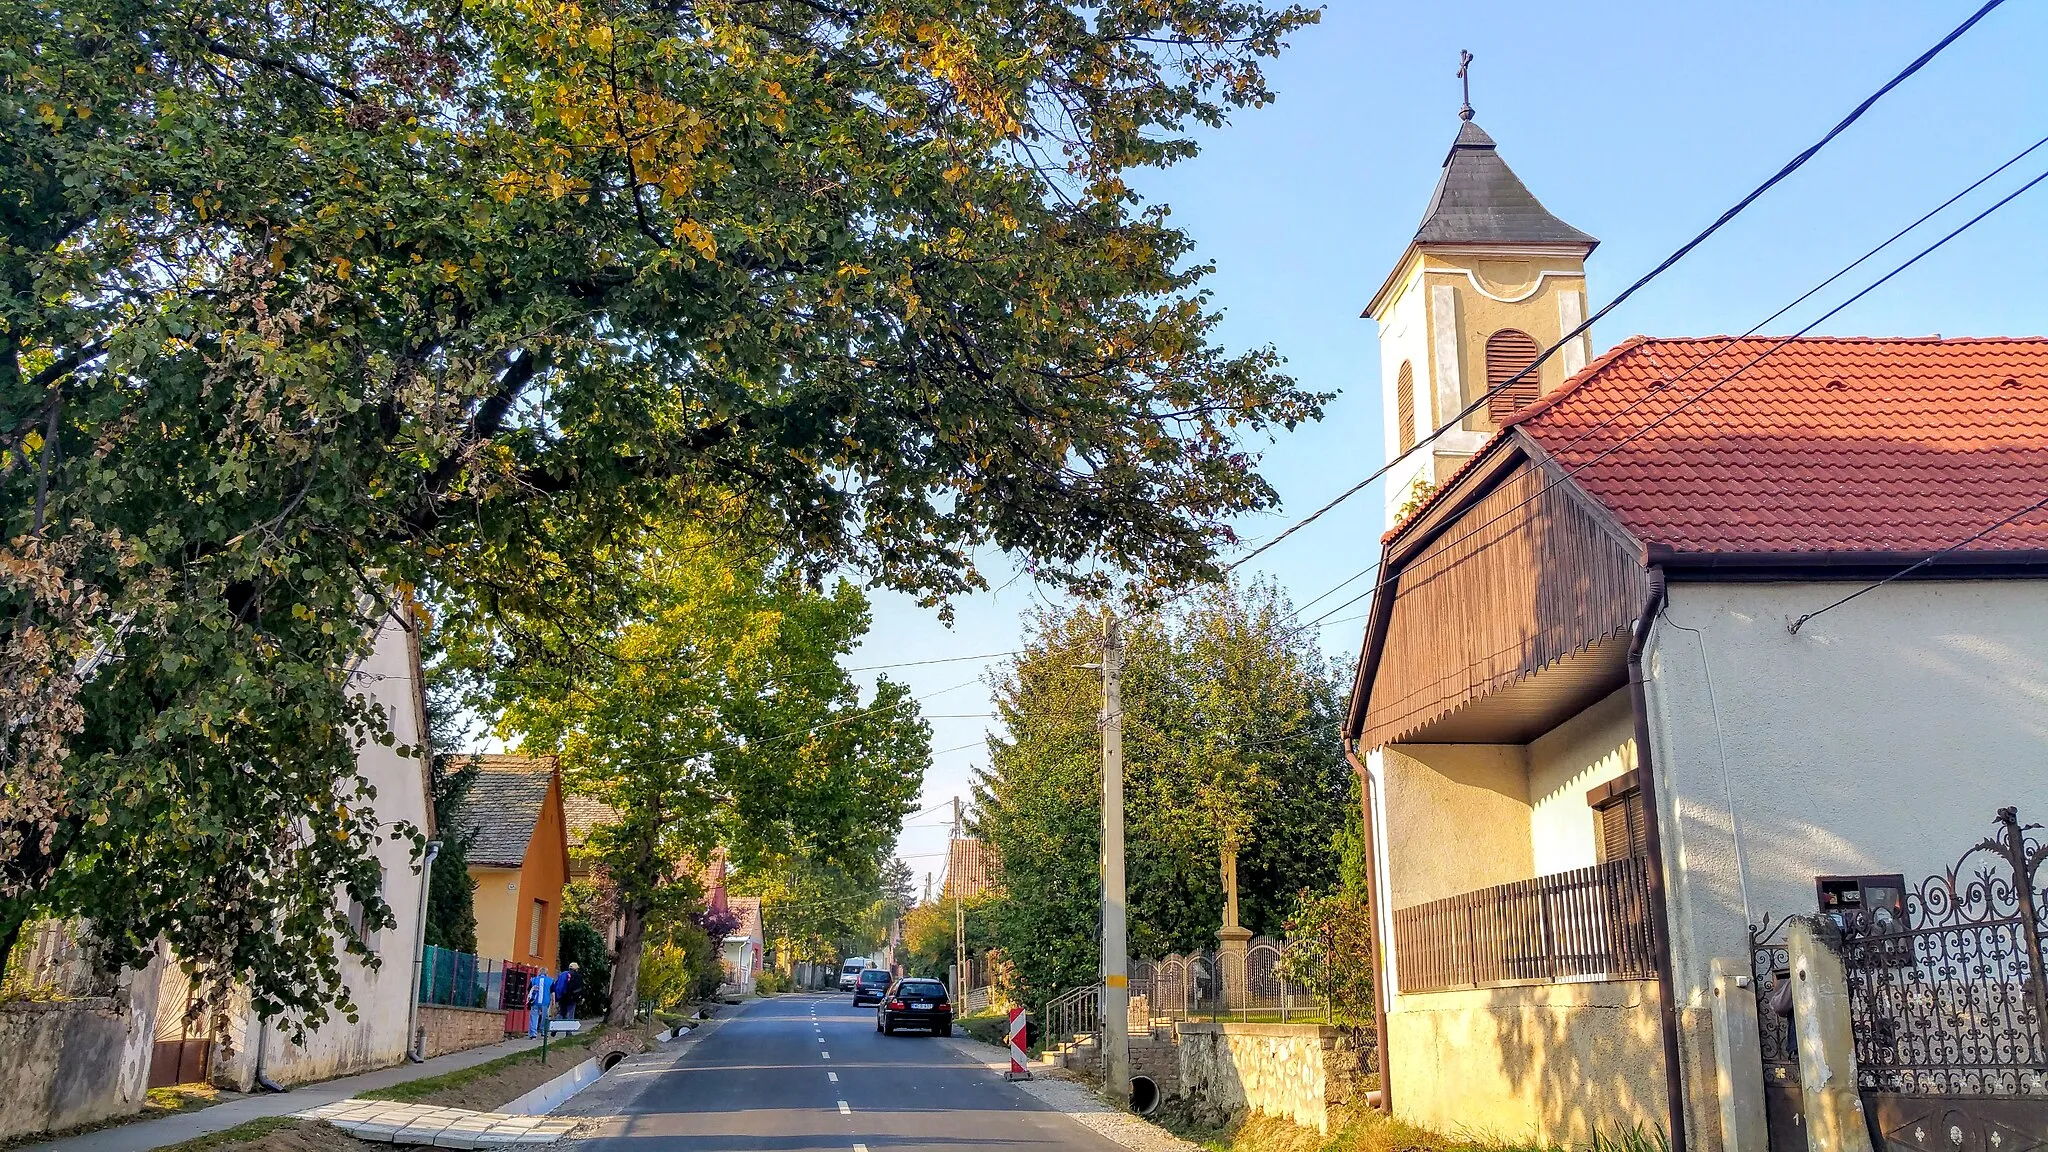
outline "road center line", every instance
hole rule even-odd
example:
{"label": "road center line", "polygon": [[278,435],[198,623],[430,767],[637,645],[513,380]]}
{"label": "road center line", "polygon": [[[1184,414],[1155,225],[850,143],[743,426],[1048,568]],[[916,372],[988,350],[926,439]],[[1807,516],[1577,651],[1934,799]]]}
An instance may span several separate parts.
{"label": "road center line", "polygon": [[836,1072],[828,1071],[828,1077],[830,1082],[837,1083],[839,1079]]}
{"label": "road center line", "polygon": [[840,1114],[845,1115],[850,1115],[851,1111],[849,1103],[841,1099],[837,1104]]}
{"label": "road center line", "polygon": [[829,1051],[821,1051],[821,1057],[826,1060],[830,1060],[831,1058]]}
{"label": "road center line", "polygon": [[856,1143],[853,1147],[854,1152],[868,1152],[867,1145]]}

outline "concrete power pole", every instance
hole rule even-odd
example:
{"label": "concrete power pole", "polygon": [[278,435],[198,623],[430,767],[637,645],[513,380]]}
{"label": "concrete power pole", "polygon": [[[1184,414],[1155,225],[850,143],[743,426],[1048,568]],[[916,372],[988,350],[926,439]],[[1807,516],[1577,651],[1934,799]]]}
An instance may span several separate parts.
{"label": "concrete power pole", "polygon": [[[971,980],[970,965],[965,951],[964,912],[962,902],[964,878],[954,874],[951,878],[955,896],[956,928],[955,950],[957,971],[954,1004],[964,1006],[964,998]],[[953,841],[957,843],[961,839],[962,825],[961,801],[956,795],[952,800],[954,810],[952,834]],[[966,854],[964,849],[961,853],[963,861]],[[955,862],[949,859],[949,865]],[[949,872],[956,871],[949,867]]]}
{"label": "concrete power pole", "polygon": [[1113,1100],[1128,1100],[1130,1091],[1126,882],[1125,869],[1121,678],[1123,647],[1116,618],[1106,612],[1104,617],[1101,668],[1103,680],[1102,729],[1102,961],[1103,983],[1102,1004],[1105,1089]]}

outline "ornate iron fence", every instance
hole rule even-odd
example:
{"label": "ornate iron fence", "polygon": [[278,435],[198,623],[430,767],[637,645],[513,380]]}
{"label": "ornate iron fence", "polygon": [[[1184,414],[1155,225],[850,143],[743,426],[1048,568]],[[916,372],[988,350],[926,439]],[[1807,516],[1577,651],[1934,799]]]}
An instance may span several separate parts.
{"label": "ornate iron fence", "polygon": [[2042,900],[2036,894],[2039,870],[2048,850],[2034,833],[2042,826],[2021,824],[2014,808],[2000,809],[1996,834],[1971,847],[1952,869],[1909,892],[1904,925],[1854,917],[1845,923],[1844,948],[1859,1072],[1864,1087],[1888,1092],[1974,1096],[2048,1096],[2048,987],[2044,987]]}
{"label": "ornate iron fence", "polygon": [[[2039,886],[2048,851],[2037,824],[2021,824],[2015,808],[2000,809],[1994,835],[1972,846],[1948,872],[1928,878],[1906,895],[1904,921],[1851,913],[1840,919],[1860,1086],[1868,1092],[1940,1097],[2048,1099],[2048,964],[2044,964],[2043,938],[2048,936],[2048,905]],[[1797,1043],[1780,985],[1790,964],[1786,950],[1768,921],[1750,932],[1766,1082],[1797,1079]]]}
{"label": "ornate iron fence", "polygon": [[1227,950],[1174,954],[1155,960],[1138,960],[1129,965],[1133,1028],[1156,1021],[1263,1017],[1284,1020],[1319,1014],[1322,1006],[1305,985],[1284,975],[1288,944],[1262,936],[1251,939],[1242,954]]}

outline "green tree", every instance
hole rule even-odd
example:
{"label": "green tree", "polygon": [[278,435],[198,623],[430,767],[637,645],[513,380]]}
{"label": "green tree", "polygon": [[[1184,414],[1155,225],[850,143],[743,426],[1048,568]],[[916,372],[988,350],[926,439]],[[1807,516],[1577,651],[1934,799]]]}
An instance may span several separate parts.
{"label": "green tree", "polygon": [[559,754],[567,790],[596,797],[614,809],[615,820],[592,831],[587,848],[615,900],[622,925],[610,999],[613,1022],[628,1023],[638,1004],[638,965],[651,917],[681,918],[703,897],[691,867],[723,846],[743,874],[792,859],[864,887],[863,910],[874,903],[880,861],[909,807],[929,757],[928,731],[902,687],[883,680],[869,704],[837,662],[866,634],[867,601],[846,581],[820,593],[767,549],[719,528],[663,525],[599,555],[632,600],[623,624],[608,632],[572,633],[571,644],[524,648],[515,635],[488,644],[508,656],[495,675],[505,731],[529,750]]}
{"label": "green tree", "polygon": [[[1252,931],[1279,935],[1303,888],[1324,889],[1337,882],[1338,842],[1354,794],[1336,735],[1340,701],[1334,677],[1311,641],[1295,626],[1284,596],[1267,585],[1204,592],[1170,614],[1145,615],[1126,624],[1123,692],[1126,763],[1126,851],[1132,955],[1153,956],[1215,946],[1224,908],[1219,856],[1228,841],[1237,848],[1241,922]],[[1037,637],[996,684],[998,707],[1009,736],[991,743],[991,765],[976,784],[977,830],[998,850],[1006,895],[991,912],[996,935],[1029,1003],[1094,978],[1099,960],[1099,678],[1088,664],[1100,640],[1100,615],[1080,609],[1048,614],[1036,623]]]}
{"label": "green tree", "polygon": [[737,490],[790,554],[938,599],[983,584],[970,556],[988,543],[1027,556],[1044,580],[1094,588],[1121,570],[1170,583],[1211,574],[1231,517],[1274,500],[1253,466],[1255,439],[1320,413],[1266,350],[1220,351],[1191,239],[1132,193],[1125,177],[1193,155],[1192,133],[1271,97],[1259,68],[1312,13],[1238,0],[935,0],[917,5],[531,0],[424,6],[387,0],[0,0],[0,686],[0,956],[31,915],[89,915],[116,960],[135,961],[166,937],[214,991],[245,980],[261,1013],[317,1019],[339,990],[340,891],[388,924],[368,852],[378,823],[353,765],[358,742],[391,737],[347,680],[373,629],[411,585],[461,583],[489,610],[528,584],[582,580],[591,556],[647,512],[705,513],[691,493]]}

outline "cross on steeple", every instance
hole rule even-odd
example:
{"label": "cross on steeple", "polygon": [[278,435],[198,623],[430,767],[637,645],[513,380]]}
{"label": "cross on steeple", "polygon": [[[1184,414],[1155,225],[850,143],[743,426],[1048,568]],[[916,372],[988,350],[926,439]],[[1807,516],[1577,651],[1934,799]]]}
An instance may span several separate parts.
{"label": "cross on steeple", "polygon": [[1461,120],[1470,121],[1474,119],[1474,111],[1470,101],[1469,66],[1475,57],[1467,50],[1461,50],[1459,67],[1456,74],[1461,81],[1463,92],[1463,102],[1459,114]]}

